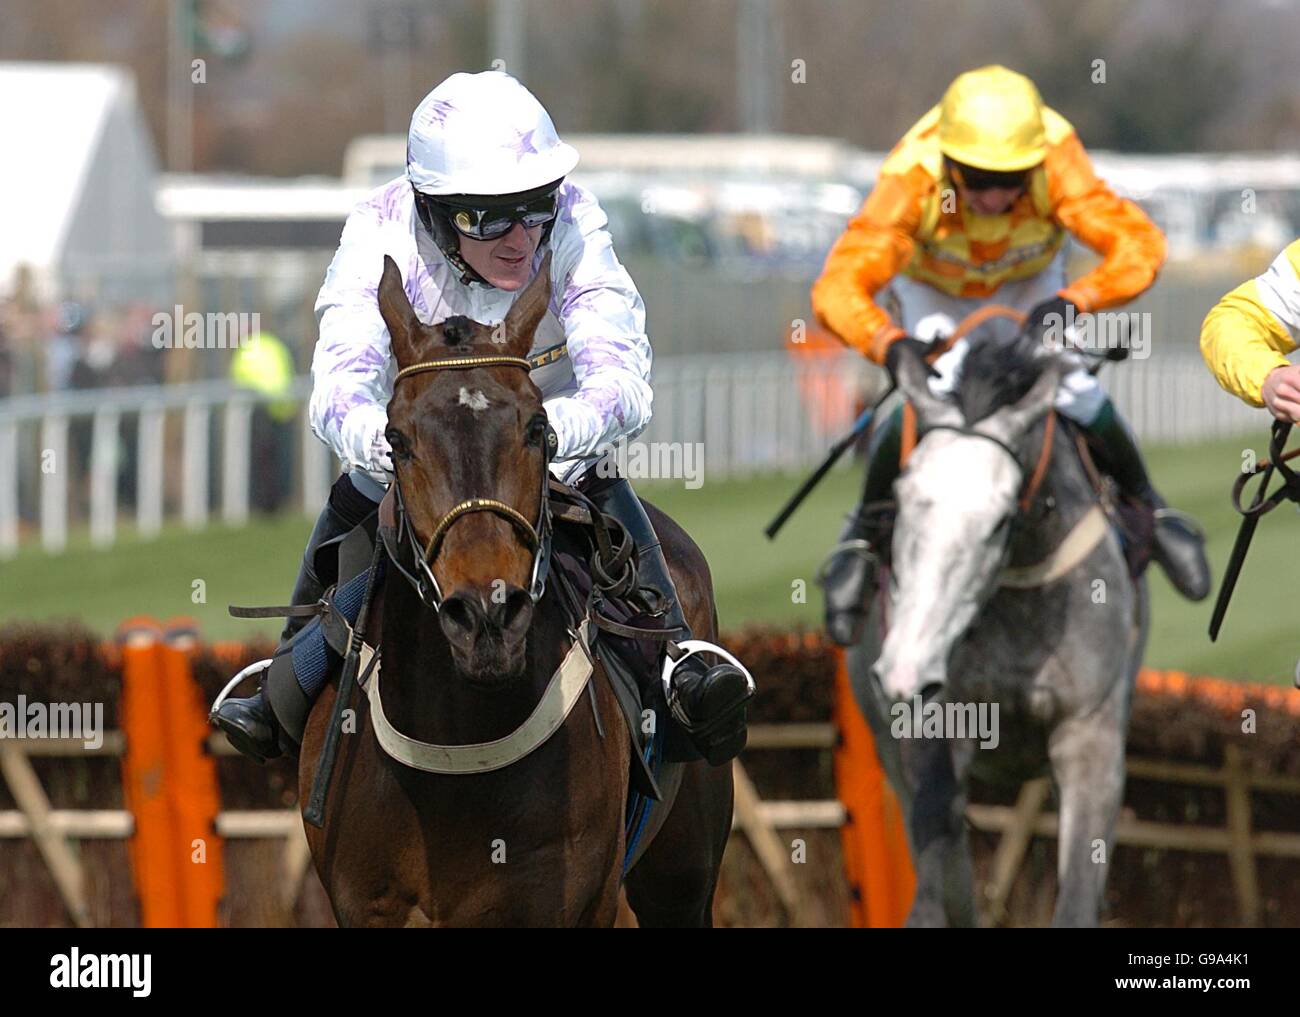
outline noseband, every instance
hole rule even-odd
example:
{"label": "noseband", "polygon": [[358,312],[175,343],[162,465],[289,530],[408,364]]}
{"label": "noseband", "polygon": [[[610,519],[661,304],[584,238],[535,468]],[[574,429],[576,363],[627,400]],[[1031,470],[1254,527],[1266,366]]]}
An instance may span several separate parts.
{"label": "noseband", "polygon": [[[535,604],[544,593],[551,552],[552,525],[548,496],[548,461],[542,471],[539,514],[536,523],[531,523],[515,508],[493,498],[473,497],[460,502],[441,517],[426,544],[421,544],[410,522],[399,479],[394,477],[396,529],[394,542],[384,533],[390,560],[413,587],[426,605],[437,612],[443,601],[443,594],[431,569],[452,526],[463,517],[478,513],[490,513],[506,520],[525,540],[534,558],[528,594]],[[412,375],[439,370],[461,370],[497,366],[510,366],[530,371],[534,365],[529,359],[510,356],[479,356],[419,362],[400,369],[394,380],[394,386],[404,378]],[[409,564],[402,563],[404,557],[409,559]]]}

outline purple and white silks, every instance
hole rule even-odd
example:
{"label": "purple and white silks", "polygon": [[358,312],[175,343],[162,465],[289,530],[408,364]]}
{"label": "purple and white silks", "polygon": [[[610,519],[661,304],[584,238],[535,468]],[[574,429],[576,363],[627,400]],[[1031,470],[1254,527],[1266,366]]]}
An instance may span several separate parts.
{"label": "purple and white silks", "polygon": [[[403,176],[377,189],[350,214],[315,306],[320,330],[312,365],[311,427],[349,469],[363,472],[385,487],[392,467],[384,431],[395,371],[388,332],[379,311],[377,290],[386,253],[401,267],[405,290],[418,317],[429,325],[458,314],[489,325],[503,320],[516,294],[477,283],[463,284],[418,221],[410,185]],[[633,437],[647,426],[651,415],[651,348],[645,332],[645,307],[633,283],[614,253],[605,215],[590,192],[566,180],[559,192],[560,213],[550,236],[552,299],[534,339],[534,352],[567,341],[568,358],[534,373],[559,440],[558,462],[588,459],[606,444]],[[534,259],[534,272],[545,252],[540,249]]]}

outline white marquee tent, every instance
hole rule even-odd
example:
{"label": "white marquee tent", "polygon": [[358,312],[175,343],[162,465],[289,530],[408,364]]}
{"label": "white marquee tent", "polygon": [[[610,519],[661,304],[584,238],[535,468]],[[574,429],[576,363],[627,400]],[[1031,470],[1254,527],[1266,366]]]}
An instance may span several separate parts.
{"label": "white marquee tent", "polygon": [[21,266],[29,269],[37,297],[47,300],[67,296],[107,299],[142,298],[166,299],[170,293],[175,261],[171,234],[154,201],[157,166],[154,146],[138,104],[133,76],[125,69],[107,65],[0,61],[0,224],[0,294],[12,293]]}

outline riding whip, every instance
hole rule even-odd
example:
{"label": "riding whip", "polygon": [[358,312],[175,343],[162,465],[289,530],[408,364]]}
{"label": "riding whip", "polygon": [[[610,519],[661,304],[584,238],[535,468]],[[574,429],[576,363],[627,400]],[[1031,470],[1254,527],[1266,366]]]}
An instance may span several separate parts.
{"label": "riding whip", "polygon": [[824,460],[816,469],[800,486],[764,531],[769,540],[773,539],[788,519],[835,464],[847,449],[849,449],[870,424],[877,409],[894,391],[896,386],[892,383],[882,396],[859,416],[849,433],[833,445]]}

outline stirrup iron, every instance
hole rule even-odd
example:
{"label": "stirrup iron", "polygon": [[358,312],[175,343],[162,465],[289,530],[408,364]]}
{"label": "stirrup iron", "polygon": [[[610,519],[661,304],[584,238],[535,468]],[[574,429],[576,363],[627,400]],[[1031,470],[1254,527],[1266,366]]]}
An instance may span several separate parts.
{"label": "stirrup iron", "polygon": [[235,675],[221,690],[211,705],[208,717],[210,723],[214,722],[218,710],[234,689],[246,678],[254,674],[260,674],[270,667],[275,658],[266,658],[247,666]]}
{"label": "stirrup iron", "polygon": [[842,552],[850,552],[869,561],[878,560],[878,553],[870,541],[862,538],[854,538],[841,541],[834,546],[818,568],[813,580],[819,585],[825,586],[825,578],[831,562]]}
{"label": "stirrup iron", "polygon": [[674,659],[670,653],[666,653],[662,673],[662,679],[666,695],[670,694],[672,687],[671,682],[673,674],[678,666],[689,657],[704,652],[715,654],[734,666],[744,675],[749,690],[752,694],[756,689],[756,684],[750,672],[737,658],[724,649],[706,640],[690,639],[672,645],[683,652]]}

